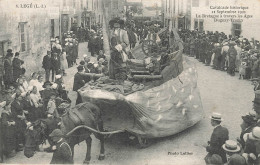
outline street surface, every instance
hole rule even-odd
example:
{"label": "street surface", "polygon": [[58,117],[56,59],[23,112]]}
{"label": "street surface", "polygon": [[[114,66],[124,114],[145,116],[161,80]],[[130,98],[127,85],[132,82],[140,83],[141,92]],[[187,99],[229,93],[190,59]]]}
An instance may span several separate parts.
{"label": "street surface", "polygon": [[[246,80],[239,80],[238,76],[232,77],[225,72],[214,70],[197,61],[196,59],[188,57],[196,63],[198,75],[198,84],[205,113],[205,118],[200,122],[194,126],[176,135],[168,137],[153,140],[153,144],[149,147],[144,149],[139,149],[136,140],[131,140],[124,134],[113,135],[105,141],[105,160],[99,162],[98,158],[100,147],[99,141],[92,135],[92,155],[91,164],[132,165],[156,165],[160,164],[171,165],[203,165],[206,152],[202,145],[207,143],[209,139],[213,129],[210,123],[209,115],[210,116],[212,112],[217,112],[222,113],[224,120],[222,124],[228,128],[230,135],[230,139],[236,140],[240,133],[240,124],[242,121],[241,116],[248,112],[252,107],[252,101],[254,97],[253,87],[250,81]],[[47,164],[51,161],[52,153],[37,152],[34,157],[29,159],[24,156],[22,151],[17,156],[6,161],[6,163],[18,164]],[[75,146],[75,151],[74,162],[81,165],[85,157],[86,149],[86,143],[83,142]],[[73,77],[76,72],[76,66],[67,70],[67,74],[64,78],[67,89],[71,90],[73,83]],[[79,56],[82,60],[82,55],[87,53],[87,43],[80,43]],[[75,104],[75,92],[70,92],[70,96]]]}

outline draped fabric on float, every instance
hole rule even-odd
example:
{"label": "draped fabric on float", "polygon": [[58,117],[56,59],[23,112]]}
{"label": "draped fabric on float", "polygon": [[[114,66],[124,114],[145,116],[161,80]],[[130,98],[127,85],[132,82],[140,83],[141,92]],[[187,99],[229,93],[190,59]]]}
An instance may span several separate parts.
{"label": "draped fabric on float", "polygon": [[[121,94],[113,92],[109,92],[101,89],[81,89],[80,93],[84,101],[90,101],[96,102],[97,105],[102,107],[101,111],[109,111],[109,105],[113,105],[111,109],[115,108],[117,104],[124,105],[124,106],[117,107],[115,115],[109,120],[116,121],[114,123],[110,121],[109,127],[116,129],[125,129],[129,132],[140,135],[140,136],[149,138],[169,136],[180,132],[194,125],[204,117],[204,113],[200,96],[199,90],[197,86],[197,72],[194,64],[186,58],[183,62],[183,70],[177,77],[173,75],[171,76],[176,78],[166,79],[164,77],[164,82],[158,86],[144,91],[139,91],[125,96]],[[118,123],[121,114],[120,112],[126,111],[125,109],[130,112],[133,120],[132,124],[129,124],[121,125],[127,122],[127,115]],[[169,67],[164,69],[170,70],[175,74],[179,67],[175,65],[170,65]],[[182,58],[178,58],[177,64],[182,63]],[[106,125],[106,121],[104,121],[104,125]]]}

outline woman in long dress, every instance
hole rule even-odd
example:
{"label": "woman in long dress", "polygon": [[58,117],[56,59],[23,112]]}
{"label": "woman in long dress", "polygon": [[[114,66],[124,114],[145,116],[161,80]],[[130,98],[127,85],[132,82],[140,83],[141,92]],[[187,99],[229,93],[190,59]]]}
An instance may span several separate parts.
{"label": "woman in long dress", "polygon": [[68,64],[66,56],[66,52],[67,51],[63,50],[61,55],[60,58],[60,68],[64,76],[65,74],[66,76],[65,69],[68,69]]}
{"label": "woman in long dress", "polygon": [[33,108],[32,113],[31,111],[32,116],[31,114],[31,120],[34,121],[40,118],[43,118],[44,117],[43,104],[41,98],[37,93],[39,92],[37,92],[37,88],[35,85],[30,93],[30,96]]}
{"label": "woman in long dress", "polygon": [[15,99],[11,104],[11,111],[14,116],[14,118],[16,129],[16,136],[17,144],[16,149],[18,150],[22,150],[22,148],[25,142],[25,137],[24,133],[26,128],[25,119],[26,119],[24,113],[24,107],[22,102],[23,98],[21,94],[22,93],[16,93]]}
{"label": "woman in long dress", "polygon": [[14,118],[14,116],[11,111],[11,107],[10,106],[11,100],[7,100],[6,103],[6,104],[3,108],[3,110],[1,116],[2,124],[2,128],[1,133],[3,137],[4,147],[4,154],[8,157],[12,157],[16,155],[16,150],[15,152],[16,146],[16,129],[15,125],[16,125]]}

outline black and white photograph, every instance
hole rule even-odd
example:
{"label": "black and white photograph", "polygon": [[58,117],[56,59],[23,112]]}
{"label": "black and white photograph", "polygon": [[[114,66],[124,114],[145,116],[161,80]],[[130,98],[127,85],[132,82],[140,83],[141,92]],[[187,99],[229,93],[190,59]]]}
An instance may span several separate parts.
{"label": "black and white photograph", "polygon": [[0,0],[0,164],[78,164],[101,165],[260,165],[260,0]]}

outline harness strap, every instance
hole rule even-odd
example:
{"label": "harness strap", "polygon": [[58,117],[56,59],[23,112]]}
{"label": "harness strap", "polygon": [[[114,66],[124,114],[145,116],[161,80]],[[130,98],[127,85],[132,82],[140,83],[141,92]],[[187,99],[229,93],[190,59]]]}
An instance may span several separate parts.
{"label": "harness strap", "polygon": [[63,144],[67,145],[70,151],[71,156],[72,156],[72,152],[70,146],[69,147],[68,143],[64,142],[60,145],[60,148]]}

